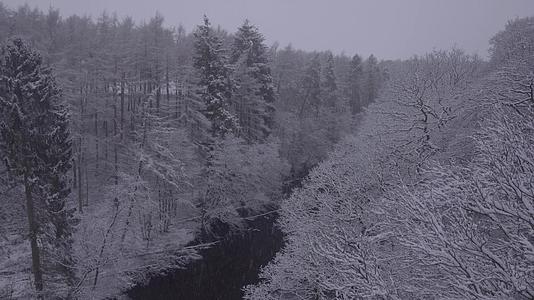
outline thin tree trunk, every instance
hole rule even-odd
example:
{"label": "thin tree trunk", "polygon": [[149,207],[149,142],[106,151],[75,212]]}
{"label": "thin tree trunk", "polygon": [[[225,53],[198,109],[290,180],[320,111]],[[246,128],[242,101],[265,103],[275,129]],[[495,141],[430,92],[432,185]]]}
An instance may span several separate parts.
{"label": "thin tree trunk", "polygon": [[99,166],[99,146],[98,127],[98,112],[95,111],[94,125],[95,135],[95,148],[96,156],[95,171],[95,175],[98,176]]}
{"label": "thin tree trunk", "polygon": [[125,79],[125,74],[123,71],[122,76],[122,78],[120,88],[121,88],[120,105],[120,139],[123,140],[123,138],[124,132],[123,134],[124,126],[124,97],[125,91],[124,87]]}
{"label": "thin tree trunk", "polygon": [[105,141],[104,145],[105,149],[104,154],[105,152],[105,158],[106,164],[108,161],[108,149],[109,139],[108,141],[109,135],[108,126],[108,122],[106,119],[104,122],[103,120],[103,125],[105,133]]}
{"label": "thin tree trunk", "polygon": [[72,184],[73,184],[72,188],[75,189],[77,188],[77,168],[76,159],[74,158],[73,157],[72,162],[73,180]]}
{"label": "thin tree trunk", "polygon": [[[84,117],[83,119],[84,111],[84,88],[83,84],[80,88],[80,132],[78,154],[78,200],[79,212],[83,214],[82,181],[82,170],[81,172],[82,164],[82,137],[84,133]],[[86,88],[88,83],[86,77]],[[86,92],[90,88],[87,88]]]}
{"label": "thin tree trunk", "polygon": [[167,54],[166,69],[166,93],[167,105],[171,104],[170,103],[170,94],[169,77],[169,58]]}
{"label": "thin tree trunk", "polygon": [[82,173],[82,151],[81,138],[80,136],[79,142],[80,142],[79,146],[78,159],[78,201],[79,209],[80,213],[83,213],[83,195],[82,184],[83,180]]}
{"label": "thin tree trunk", "polygon": [[[32,196],[32,188],[29,181],[27,174],[24,174],[24,181],[26,200],[26,206],[28,219],[29,229],[29,235],[31,248],[32,260],[32,271],[34,275],[34,284],[38,294],[42,293],[43,287],[42,271],[40,264],[40,252],[37,241],[37,236],[38,228],[34,213],[34,204]],[[38,299],[42,299],[42,295],[38,295]]]}
{"label": "thin tree trunk", "polygon": [[118,172],[118,152],[117,145],[115,142],[114,149],[114,160],[115,178],[115,185],[117,188],[118,184],[119,175]]}
{"label": "thin tree trunk", "polygon": [[[177,119],[179,118],[179,114],[178,110],[179,106],[178,89],[178,79],[176,76],[175,85],[175,118]],[[181,122],[180,120],[179,125]]]}
{"label": "thin tree trunk", "polygon": [[114,209],[114,213],[112,221],[107,229],[106,233],[105,233],[103,241],[99,251],[99,254],[96,265],[95,276],[93,282],[93,289],[96,288],[99,276],[100,266],[101,260],[103,256],[105,248],[107,244],[107,240],[112,231],[113,228],[116,222],[119,211],[118,208],[118,200],[119,199],[115,198]]}
{"label": "thin tree trunk", "polygon": [[87,162],[84,157],[84,168],[85,182],[86,189],[85,200],[85,205],[88,206],[89,202],[89,185],[88,174],[87,170],[88,170],[87,166]]}

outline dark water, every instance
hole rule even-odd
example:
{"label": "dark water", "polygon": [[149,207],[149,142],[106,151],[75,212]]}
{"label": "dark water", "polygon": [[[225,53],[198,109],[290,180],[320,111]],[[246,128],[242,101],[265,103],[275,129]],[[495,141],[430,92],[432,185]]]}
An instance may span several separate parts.
{"label": "dark water", "polygon": [[[259,217],[247,222],[248,230],[239,234],[229,235],[218,244],[210,248],[199,251],[203,258],[188,265],[186,269],[176,270],[166,275],[153,278],[146,285],[134,287],[126,293],[132,300],[238,300],[243,298],[242,288],[247,285],[257,283],[260,269],[271,261],[283,245],[283,234],[276,224],[278,214],[273,213]],[[301,186],[303,178],[305,178],[312,166],[293,173],[286,180],[283,189],[283,194],[287,197],[297,188]],[[274,210],[274,206],[267,209]],[[199,243],[193,241],[193,245]]]}
{"label": "dark water", "polygon": [[257,283],[260,268],[268,263],[280,249],[283,243],[283,237],[281,231],[275,226],[276,214],[266,215],[249,222],[249,229],[242,233],[233,235],[211,248],[199,251],[203,258],[190,264],[187,269],[177,270],[165,276],[152,278],[146,286],[138,286],[130,290],[127,294],[132,300],[168,300],[173,299],[196,300],[227,300],[242,299],[243,295],[242,289],[245,285]]}

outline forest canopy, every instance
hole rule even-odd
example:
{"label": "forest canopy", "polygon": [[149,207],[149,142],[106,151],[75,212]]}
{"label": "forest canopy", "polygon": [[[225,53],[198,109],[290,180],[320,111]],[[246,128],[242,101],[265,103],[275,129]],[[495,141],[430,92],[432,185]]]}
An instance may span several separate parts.
{"label": "forest canopy", "polygon": [[[242,259],[249,269],[239,271],[241,279],[257,265],[258,281],[238,280],[239,294],[249,300],[307,299],[534,299],[534,17],[513,19],[491,39],[489,60],[456,48],[433,51],[403,60],[382,60],[378,57],[307,51],[267,44],[260,28],[247,19],[230,32],[214,25],[208,16],[199,17],[198,24],[190,33],[182,27],[168,27],[159,13],[144,23],[102,12],[98,17],[62,16],[56,8],[43,11],[25,5],[15,8],[0,7],[0,299],[108,299],[125,296],[128,291],[204,260],[203,251],[253,236],[257,230],[280,240],[281,250],[273,246],[270,263]],[[260,219],[269,229],[255,227]],[[200,264],[200,277],[208,268]]]}
{"label": "forest canopy", "polygon": [[[200,247],[246,230],[254,216],[278,211],[283,198],[320,162],[340,139],[355,128],[365,107],[374,101],[385,78],[385,70],[374,55],[366,59],[323,52],[308,52],[266,44],[260,29],[247,20],[233,33],[214,27],[206,15],[192,32],[165,26],[163,17],[158,14],[146,22],[136,23],[130,18],[118,19],[115,15],[103,13],[96,18],[76,16],[62,17],[59,11],[52,8],[44,12],[26,5],[13,9],[0,6],[1,73],[0,148],[3,163],[0,167],[1,268],[6,276],[0,280],[0,297],[75,298],[102,298],[115,296],[136,284],[143,283],[153,276],[185,265],[198,257],[195,242]],[[25,163],[31,157],[38,159],[29,165]]]}

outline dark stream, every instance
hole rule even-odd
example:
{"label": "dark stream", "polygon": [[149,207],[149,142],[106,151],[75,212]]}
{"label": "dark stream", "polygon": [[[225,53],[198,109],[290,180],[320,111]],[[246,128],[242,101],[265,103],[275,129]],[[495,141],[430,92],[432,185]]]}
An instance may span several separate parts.
{"label": "dark stream", "polygon": [[[273,213],[258,217],[247,222],[248,228],[245,232],[231,235],[225,234],[226,238],[214,246],[200,251],[202,259],[192,262],[184,269],[176,270],[168,274],[152,278],[146,285],[139,285],[125,293],[133,300],[240,300],[243,296],[242,288],[247,285],[258,283],[260,269],[271,261],[283,245],[283,234],[276,224],[278,213]],[[293,173],[286,182],[282,192],[288,197],[294,189],[299,187],[311,168],[302,169],[300,173]],[[199,244],[196,240],[192,245]]]}
{"label": "dark stream", "polygon": [[132,300],[168,300],[173,299],[196,300],[232,300],[242,299],[243,295],[242,287],[257,282],[260,268],[268,263],[282,247],[283,241],[283,236],[280,230],[275,226],[276,214],[265,215],[249,222],[249,229],[243,233],[232,235],[211,248],[199,251],[203,258],[188,265],[186,269],[177,270],[163,276],[152,278],[147,285],[135,287],[126,293]]}

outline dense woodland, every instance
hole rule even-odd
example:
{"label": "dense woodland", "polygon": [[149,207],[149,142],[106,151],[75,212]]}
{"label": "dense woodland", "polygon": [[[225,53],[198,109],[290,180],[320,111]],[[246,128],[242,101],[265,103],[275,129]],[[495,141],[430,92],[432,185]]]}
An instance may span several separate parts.
{"label": "dense woodland", "polygon": [[247,299],[534,299],[534,17],[511,20],[504,30],[491,38],[490,61],[484,61],[456,50],[434,52],[404,61],[387,64],[389,78],[376,101],[367,107],[365,115],[355,134],[349,135],[338,144],[326,160],[313,169],[303,186],[282,203],[282,211],[279,223],[286,235],[286,246],[262,272],[263,282],[247,288]]}
{"label": "dense woodland", "polygon": [[335,55],[329,52],[308,52],[266,44],[260,30],[247,20],[232,34],[213,26],[206,16],[190,33],[181,27],[169,29],[159,14],[143,24],[104,13],[97,18],[75,16],[61,17],[59,10],[42,11],[25,6],[14,9],[0,6],[0,155],[0,298],[95,299],[118,296],[126,289],[151,277],[185,265],[198,257],[197,250],[246,230],[246,220],[280,210],[282,201],[343,137],[358,129],[365,108],[374,101],[388,76],[385,66],[374,57]]}
{"label": "dense woodland", "polygon": [[263,214],[279,213],[277,224],[284,233],[284,247],[260,273],[261,282],[244,287],[245,300],[305,299],[534,299],[534,18],[514,19],[491,39],[490,59],[482,59],[458,49],[440,50],[405,60],[389,61],[325,52],[308,52],[266,44],[260,30],[247,20],[232,33],[212,25],[206,15],[192,31],[166,27],[160,15],[143,24],[104,13],[97,18],[75,16],[61,17],[58,10],[41,11],[25,6],[15,9],[0,7],[0,158],[0,298],[99,299],[118,296],[130,287],[201,258],[197,251],[247,230],[247,221]]}

